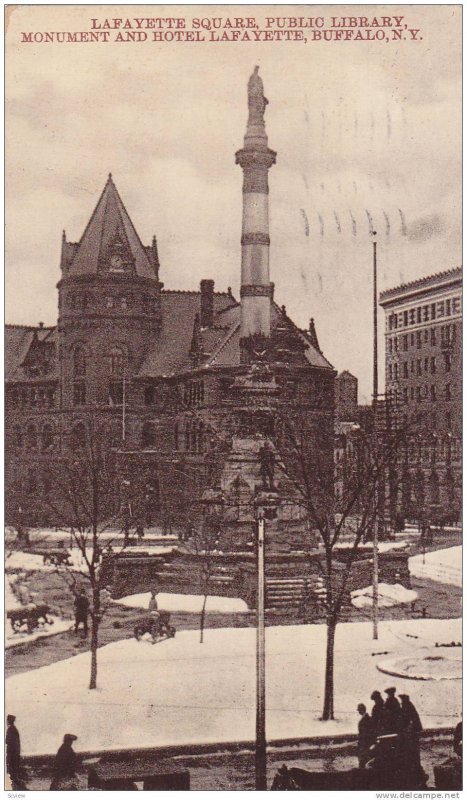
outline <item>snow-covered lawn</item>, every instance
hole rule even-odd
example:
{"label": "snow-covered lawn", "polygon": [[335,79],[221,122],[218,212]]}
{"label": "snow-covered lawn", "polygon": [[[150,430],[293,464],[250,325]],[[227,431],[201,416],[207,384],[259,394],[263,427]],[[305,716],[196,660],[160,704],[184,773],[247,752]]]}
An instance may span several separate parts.
{"label": "snow-covered lawn", "polygon": [[[403,604],[414,602],[418,597],[417,592],[408,589],[399,584],[378,583],[378,602],[381,607],[392,607]],[[371,607],[373,603],[373,587],[369,586],[362,589],[352,591],[351,595],[352,599],[352,605],[358,608],[362,608]]]}
{"label": "snow-covered lawn", "polygon": [[[186,612],[201,613],[203,601],[203,596],[199,595],[189,595],[165,593],[160,593],[156,596],[159,609],[174,612]],[[249,609],[246,603],[242,599],[214,596],[208,596],[206,606],[206,612],[213,613],[247,613]],[[150,593],[144,593],[124,597],[114,602],[133,608],[138,608],[147,609],[151,595]]]}
{"label": "snow-covered lawn", "polygon": [[[55,753],[64,733],[70,731],[79,736],[78,749],[87,750],[136,746],[156,746],[205,742],[254,740],[255,727],[255,632],[253,628],[206,630],[204,644],[199,644],[199,631],[182,631],[173,639],[155,645],[123,639],[99,650],[98,691],[88,691],[90,654],[83,654],[6,680],[7,711],[16,715],[25,753]],[[336,633],[335,704],[336,720],[328,723],[319,722],[322,703],[326,630],[324,625],[269,627],[266,632],[267,674],[267,735],[269,739],[356,732],[358,718],[356,707],[359,702],[370,704],[370,694],[375,689],[384,690],[389,683],[409,694],[419,710],[424,726],[452,726],[461,711],[461,681],[421,681],[386,677],[376,669],[384,654],[390,657],[414,655],[418,648],[432,646],[437,642],[461,639],[461,620],[409,620],[380,623],[380,640],[373,641],[371,623],[340,624]]]}
{"label": "snow-covered lawn", "polygon": [[[385,553],[397,550],[405,549],[408,545],[407,541],[404,540],[395,542],[397,541],[378,542],[378,553]],[[373,550],[373,543],[369,542],[359,545],[359,551],[367,552]],[[336,549],[350,549],[353,545],[353,541],[341,542],[336,545]]]}
{"label": "snow-covered lawn", "polygon": [[[44,565],[42,555],[18,551],[14,551],[8,558],[6,562],[6,567],[7,571],[19,570],[21,569],[33,571],[39,570],[48,571],[53,571],[58,568],[54,565]],[[125,549],[125,553],[134,553],[134,555],[140,555],[141,553],[154,554],[164,554],[169,553],[174,549],[173,546],[150,545]],[[83,556],[79,548],[66,548],[71,555],[71,559],[72,565],[68,568],[78,572],[85,572],[87,569]],[[91,561],[92,553],[92,549],[87,550],[87,558]],[[117,555],[120,551],[120,546],[115,546],[114,551]],[[62,566],[58,569],[67,569]]]}
{"label": "snow-covered lawn", "polygon": [[428,578],[432,580],[461,587],[462,585],[462,546],[456,546],[445,549],[439,550],[426,553],[424,557],[422,553],[409,558],[409,566],[410,572],[413,576],[423,578]]}

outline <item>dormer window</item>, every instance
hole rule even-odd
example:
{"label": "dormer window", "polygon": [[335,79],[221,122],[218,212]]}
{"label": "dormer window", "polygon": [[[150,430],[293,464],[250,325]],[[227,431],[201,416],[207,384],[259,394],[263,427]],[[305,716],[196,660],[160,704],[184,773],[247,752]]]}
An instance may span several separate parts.
{"label": "dormer window", "polygon": [[110,259],[110,272],[124,272],[125,268],[124,262],[122,256],[118,254],[113,254]]}

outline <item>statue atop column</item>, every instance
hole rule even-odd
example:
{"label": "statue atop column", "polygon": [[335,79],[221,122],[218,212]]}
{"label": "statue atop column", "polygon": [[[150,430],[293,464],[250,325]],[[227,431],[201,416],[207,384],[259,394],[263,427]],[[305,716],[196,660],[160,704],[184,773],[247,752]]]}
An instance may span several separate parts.
{"label": "statue atop column", "polygon": [[264,114],[268,101],[264,96],[264,89],[263,82],[258,73],[259,71],[259,66],[255,66],[253,74],[250,76],[248,84],[248,104],[249,112],[248,125],[264,125]]}

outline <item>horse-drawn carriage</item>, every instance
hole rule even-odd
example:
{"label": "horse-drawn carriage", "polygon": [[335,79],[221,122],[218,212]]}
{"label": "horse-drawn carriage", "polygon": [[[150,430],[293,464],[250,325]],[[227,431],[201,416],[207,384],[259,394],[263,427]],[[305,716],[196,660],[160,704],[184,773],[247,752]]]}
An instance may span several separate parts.
{"label": "horse-drawn carriage", "polygon": [[139,641],[147,634],[150,640],[154,644],[160,641],[174,637],[176,632],[175,627],[170,624],[170,612],[162,610],[146,617],[136,624],[134,631],[135,638]]}
{"label": "horse-drawn carriage", "polygon": [[49,613],[49,607],[45,604],[38,605],[31,603],[18,608],[7,610],[7,617],[10,622],[13,633],[18,633],[25,630],[29,634],[34,632],[34,630],[43,628],[47,625],[51,625],[55,622]]}
{"label": "horse-drawn carriage", "polygon": [[331,772],[313,772],[296,767],[289,768],[284,764],[277,772],[272,785],[272,790],[365,791],[390,791],[413,790],[426,788],[427,776],[421,767],[418,759],[413,757],[409,750],[404,748],[403,740],[396,734],[380,736],[370,750],[371,757],[365,767]]}
{"label": "horse-drawn carriage", "polygon": [[57,549],[48,551],[43,554],[43,565],[64,566],[72,566],[71,554],[66,550]]}

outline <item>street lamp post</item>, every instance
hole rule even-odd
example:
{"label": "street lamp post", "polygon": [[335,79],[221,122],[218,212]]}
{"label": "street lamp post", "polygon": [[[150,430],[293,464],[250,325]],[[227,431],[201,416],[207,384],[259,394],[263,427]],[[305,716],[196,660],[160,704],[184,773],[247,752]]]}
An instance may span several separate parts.
{"label": "street lamp post", "polygon": [[265,523],[263,511],[259,509],[257,517],[257,576],[258,580],[257,591],[257,626],[256,649],[256,755],[255,753],[256,790],[267,790],[266,765],[266,740],[265,717]]}
{"label": "street lamp post", "polygon": [[[378,382],[378,353],[377,308],[377,243],[375,237],[373,243],[373,435],[375,467],[376,469],[376,456],[378,439],[377,426]],[[375,474],[374,495],[374,515],[373,538],[373,601],[372,605],[373,629],[373,639],[378,640],[378,619],[379,615],[378,604],[378,585],[379,581],[378,548],[379,497],[378,484],[379,476]],[[373,236],[376,237],[376,232],[373,230]]]}

